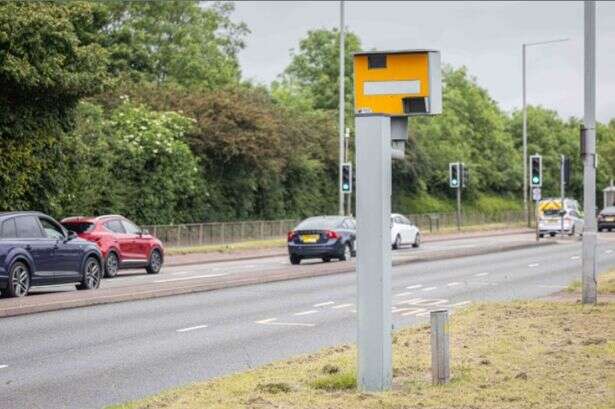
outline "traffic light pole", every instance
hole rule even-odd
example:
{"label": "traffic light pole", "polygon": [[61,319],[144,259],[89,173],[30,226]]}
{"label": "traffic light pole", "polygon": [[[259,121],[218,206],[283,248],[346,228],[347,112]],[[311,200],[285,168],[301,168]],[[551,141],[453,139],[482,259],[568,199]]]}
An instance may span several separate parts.
{"label": "traffic light pole", "polygon": [[339,200],[339,214],[344,216],[344,193],[342,189],[342,168],[344,160],[344,139],[345,117],[345,93],[344,89],[345,81],[345,70],[344,66],[345,58],[345,39],[344,6],[344,0],[340,1],[340,28],[339,41],[340,39],[339,50],[339,170],[339,184],[338,188]]}
{"label": "traffic light pole", "polygon": [[360,391],[375,392],[390,389],[392,381],[392,353],[391,272],[392,266],[390,228],[391,196],[391,118],[387,116],[366,114],[355,116],[356,175],[357,261],[356,265],[357,277],[357,315],[358,387]]}
{"label": "traffic light pole", "polygon": [[459,232],[461,229],[461,183],[459,183],[459,185],[456,190],[457,190],[457,228]]}
{"label": "traffic light pole", "polygon": [[582,304],[595,304],[597,300],[596,265],[596,243],[597,239],[596,226],[596,141],[595,118],[596,86],[596,71],[595,66],[596,56],[595,52],[596,34],[595,22],[596,12],[595,1],[585,1],[584,6],[584,100],[584,130],[583,134],[585,150],[583,157],[584,171],[584,198],[585,220],[583,234],[582,291]]}
{"label": "traffic light pole", "polygon": [[561,223],[561,237],[564,238],[564,222],[565,208],[564,204],[565,192],[565,156],[561,155],[560,175],[561,207],[560,211]]}

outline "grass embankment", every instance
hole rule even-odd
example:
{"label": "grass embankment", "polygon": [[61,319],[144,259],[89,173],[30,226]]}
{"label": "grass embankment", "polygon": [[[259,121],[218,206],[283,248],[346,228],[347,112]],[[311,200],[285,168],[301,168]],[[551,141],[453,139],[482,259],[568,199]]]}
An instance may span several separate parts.
{"label": "grass embankment", "polygon": [[208,409],[225,408],[291,408],[295,409],[458,408],[490,409],[497,408],[574,408],[609,409],[615,407],[615,303],[584,307],[573,303],[535,301],[494,304],[479,304],[453,315],[451,321],[452,383],[433,387],[430,382],[430,331],[428,326],[403,329],[394,335],[394,389],[381,395],[356,392],[355,367],[356,350],[348,345],[326,349],[318,353],[268,365],[258,369],[169,391],[144,400],[113,407],[117,409],[156,408]]}
{"label": "grass embankment", "polygon": [[[607,294],[615,294],[615,269],[606,273],[602,274],[598,276],[598,294],[606,295]],[[567,289],[568,292],[581,292],[581,281],[577,280],[572,283]]]}

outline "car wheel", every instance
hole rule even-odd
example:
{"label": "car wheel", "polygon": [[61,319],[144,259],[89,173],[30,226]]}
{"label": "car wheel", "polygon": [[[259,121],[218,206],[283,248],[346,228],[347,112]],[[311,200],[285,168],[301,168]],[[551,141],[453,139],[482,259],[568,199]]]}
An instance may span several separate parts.
{"label": "car wheel", "polygon": [[3,292],[3,296],[10,297],[23,297],[28,294],[30,287],[30,272],[26,264],[22,262],[15,262],[11,268],[9,274],[8,286]]}
{"label": "car wheel", "polygon": [[421,238],[420,233],[417,233],[415,237],[415,241],[412,246],[415,248],[418,248],[420,246],[421,242]]}
{"label": "car wheel", "polygon": [[544,238],[544,234],[540,233],[542,234],[539,234],[539,238]]}
{"label": "car wheel", "polygon": [[611,232],[613,230],[610,228],[609,227],[608,232]]}
{"label": "car wheel", "polygon": [[553,232],[548,234],[551,236],[549,237],[555,237],[555,233]]}
{"label": "car wheel", "polygon": [[301,257],[296,255],[290,255],[290,261],[292,265],[296,265],[300,264],[301,260]]}
{"label": "car wheel", "polygon": [[327,263],[331,261],[331,258],[329,257],[323,257],[322,260],[323,262]]}
{"label": "car wheel", "polygon": [[393,242],[392,248],[395,250],[399,249],[401,245],[401,238],[399,234],[398,234],[395,239],[394,244]]}
{"label": "car wheel", "polygon": [[344,245],[343,252],[339,257],[339,260],[342,261],[350,260],[352,256],[352,250],[351,245],[347,243],[347,244]]}
{"label": "car wheel", "polygon": [[156,250],[153,250],[150,256],[149,264],[147,265],[146,270],[148,274],[157,274],[160,272],[163,263],[162,256],[159,250],[155,249]]}
{"label": "car wheel", "polygon": [[99,262],[93,257],[89,257],[86,261],[83,274],[83,280],[81,284],[77,285],[77,289],[82,290],[88,290],[95,289],[99,288],[102,277],[102,270]]}
{"label": "car wheel", "polygon": [[[602,232],[604,230],[602,228],[598,228],[598,232]],[[609,231],[610,231],[610,230],[609,229]]]}
{"label": "car wheel", "polygon": [[117,256],[115,252],[110,252],[107,257],[105,263],[105,277],[111,278],[116,276],[119,268],[119,261]]}

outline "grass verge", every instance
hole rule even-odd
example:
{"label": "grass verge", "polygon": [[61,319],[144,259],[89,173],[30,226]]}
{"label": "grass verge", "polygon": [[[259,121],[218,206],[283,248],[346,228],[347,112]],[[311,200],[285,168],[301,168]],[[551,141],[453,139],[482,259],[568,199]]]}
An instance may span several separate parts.
{"label": "grass verge", "polygon": [[169,247],[165,249],[165,255],[180,255],[200,253],[230,253],[243,250],[257,250],[279,248],[284,248],[286,244],[286,240],[282,239],[274,239],[270,240],[258,240],[235,243],[182,247]]}
{"label": "grass verge", "polygon": [[[598,276],[598,294],[606,295],[609,294],[615,294],[615,270],[612,270],[606,273],[605,273]],[[576,279],[567,289],[567,291],[576,293],[581,291],[581,281]]]}
{"label": "grass verge", "polygon": [[230,408],[357,409],[448,408],[480,409],[507,408],[513,409],[539,408],[544,409],[567,408],[607,409],[615,407],[615,303],[603,303],[596,306],[583,306],[573,303],[532,301],[524,302],[477,304],[452,316],[451,325],[452,383],[433,387],[430,382],[430,331],[428,326],[409,328],[395,333],[394,340],[394,386],[392,391],[378,394],[356,392],[355,367],[356,350],[348,345],[325,349],[318,353],[268,365],[261,368],[165,392],[147,399],[112,407],[116,409],[203,408],[213,409]]}

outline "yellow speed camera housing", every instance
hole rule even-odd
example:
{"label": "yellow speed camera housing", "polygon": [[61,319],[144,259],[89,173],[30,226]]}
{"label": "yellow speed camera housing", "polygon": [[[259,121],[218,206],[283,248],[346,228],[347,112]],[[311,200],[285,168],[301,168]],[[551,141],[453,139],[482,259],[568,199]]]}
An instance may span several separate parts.
{"label": "yellow speed camera housing", "polygon": [[442,99],[440,55],[439,51],[431,50],[404,50],[400,51],[384,51],[362,52],[354,54],[354,74],[355,114],[382,114],[393,116],[432,115],[442,113]]}

